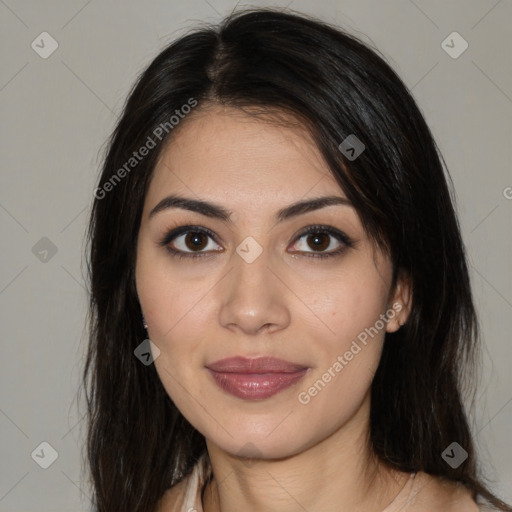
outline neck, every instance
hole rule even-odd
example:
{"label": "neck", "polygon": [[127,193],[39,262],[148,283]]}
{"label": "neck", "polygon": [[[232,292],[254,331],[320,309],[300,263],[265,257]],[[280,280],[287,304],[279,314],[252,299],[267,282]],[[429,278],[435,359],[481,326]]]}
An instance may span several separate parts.
{"label": "neck", "polygon": [[203,492],[203,512],[237,512],[241,510],[264,510],[268,512],[294,512],[298,510],[321,510],[325,512],[346,512],[350,511],[381,512],[399,493],[409,475],[395,471],[379,462],[372,452],[368,442],[369,398],[348,422],[325,439],[295,455],[278,459],[255,459],[250,463],[230,454],[207,440],[207,445],[214,476]]}

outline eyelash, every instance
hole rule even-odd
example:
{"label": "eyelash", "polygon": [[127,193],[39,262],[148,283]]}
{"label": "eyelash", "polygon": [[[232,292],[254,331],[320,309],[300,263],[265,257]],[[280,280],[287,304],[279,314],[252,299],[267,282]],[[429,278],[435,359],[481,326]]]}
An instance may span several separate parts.
{"label": "eyelash", "polygon": [[[158,244],[164,247],[169,252],[171,256],[179,258],[189,258],[206,257],[210,253],[200,252],[186,252],[172,248],[169,243],[179,236],[191,232],[203,234],[207,235],[217,243],[216,238],[213,232],[206,228],[192,225],[187,225],[170,230]],[[353,241],[343,232],[329,226],[321,225],[311,225],[299,234],[296,238],[297,241],[307,235],[314,234],[327,234],[333,237],[344,245],[337,249],[329,252],[319,253],[303,253],[306,257],[321,258],[327,258],[339,255],[347,249],[353,247]]]}

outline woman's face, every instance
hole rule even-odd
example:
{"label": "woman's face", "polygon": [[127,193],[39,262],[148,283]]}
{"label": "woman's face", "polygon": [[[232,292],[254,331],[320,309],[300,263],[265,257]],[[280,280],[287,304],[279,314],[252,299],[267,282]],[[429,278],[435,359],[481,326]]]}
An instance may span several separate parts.
{"label": "woman's face", "polygon": [[[357,421],[368,424],[369,389],[380,358],[385,332],[396,330],[407,313],[399,295],[400,287],[390,296],[392,263],[379,252],[374,252],[359,219],[305,131],[276,126],[228,107],[198,114],[187,120],[161,154],[146,196],[137,247],[136,286],[151,341],[161,350],[154,363],[165,390],[188,421],[210,441],[228,453],[277,458],[297,454]],[[207,367],[219,360],[237,356],[246,358],[275,357],[305,369],[300,372],[278,366],[259,368],[257,376],[231,366],[216,374]],[[201,213],[161,202],[171,195],[216,205],[230,215],[222,220],[208,207]],[[330,196],[341,200],[320,208],[289,208],[294,204]],[[169,231],[188,225],[194,228],[169,236]],[[319,226],[310,234],[303,234],[309,226]]]}

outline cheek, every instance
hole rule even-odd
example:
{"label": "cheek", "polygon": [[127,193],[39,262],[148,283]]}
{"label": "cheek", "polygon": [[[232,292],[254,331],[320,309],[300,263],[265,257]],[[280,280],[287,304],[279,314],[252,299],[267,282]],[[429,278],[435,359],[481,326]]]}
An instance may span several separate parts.
{"label": "cheek", "polygon": [[201,279],[172,268],[168,259],[160,254],[156,254],[146,247],[141,247],[137,260],[136,275],[137,293],[148,325],[151,338],[161,349],[170,350],[179,350],[179,345],[183,345],[183,340],[178,345],[176,341],[186,339],[187,333],[199,329],[204,318],[205,296],[209,287],[205,279]]}
{"label": "cheek", "polygon": [[191,421],[196,422],[200,419],[201,405],[202,399],[200,389],[201,379],[205,378],[204,364],[206,363],[202,346],[211,334],[211,322],[207,318],[208,312],[204,309],[204,304],[201,300],[201,295],[190,290],[184,290],[174,293],[165,292],[166,287],[160,282],[160,291],[154,297],[151,313],[148,317],[149,333],[150,338],[158,347],[161,353],[154,363],[161,382],[168,395],[185,417]]}
{"label": "cheek", "polygon": [[383,345],[386,324],[381,318],[386,308],[386,289],[381,285],[382,281],[374,269],[373,275],[367,268],[365,273],[354,273],[335,280],[337,284],[327,291],[323,288],[327,301],[316,300],[317,316],[327,319],[328,334],[316,337],[315,347],[319,356],[317,365],[310,378],[300,390],[303,394],[299,402],[314,409],[323,410],[318,414],[333,418],[342,415],[354,409],[367,392],[379,363]]}
{"label": "cheek", "polygon": [[343,393],[357,391],[363,396],[379,363],[383,345],[386,324],[381,318],[384,308],[383,302],[374,296],[364,294],[359,291],[339,297],[333,308],[329,328],[335,333],[318,341],[315,345],[323,352],[318,366],[311,378],[320,379],[319,388],[323,384]]}
{"label": "cheek", "polygon": [[[358,412],[369,394],[374,373],[378,365],[380,357],[380,345],[376,343],[372,347],[362,349],[349,361],[337,367],[335,363],[322,374],[318,374],[317,379],[308,383],[309,387],[301,388],[299,398],[300,408],[299,417],[306,418],[303,429],[307,430],[315,440],[327,437],[344,425],[349,425],[354,418],[358,417]],[[357,425],[361,419],[359,415],[359,420],[355,420]]]}
{"label": "cheek", "polygon": [[194,386],[197,381],[197,373],[204,364],[199,346],[201,340],[206,339],[208,326],[213,325],[207,319],[208,314],[205,310],[206,301],[204,299],[206,287],[187,279],[185,283],[183,278],[169,271],[169,265],[157,258],[148,256],[148,252],[141,251],[137,261],[136,274],[137,292],[148,326],[148,333],[151,340],[161,352],[154,362],[159,377],[167,393],[180,410],[186,411],[191,405],[191,396],[199,395]]}
{"label": "cheek", "polygon": [[363,285],[356,279],[346,279],[343,287],[338,287],[336,293],[332,293],[323,313],[329,320],[329,330],[335,332],[316,339],[315,346],[318,356],[318,364],[307,381],[297,391],[297,399],[311,423],[308,427],[313,431],[328,435],[332,427],[346,423],[358,409],[369,391],[375,373],[379,365],[385,334],[385,324],[379,317],[385,310],[385,293],[380,293],[376,282]]}
{"label": "cheek", "polygon": [[[349,349],[353,340],[358,340],[364,343],[365,339],[369,337],[368,330],[372,332],[372,338],[382,338],[385,331],[385,324],[381,325],[380,317],[386,310],[386,288],[382,285],[382,281],[374,270],[373,276],[369,271],[360,274],[356,273],[333,280],[335,284],[327,294],[323,288],[324,299],[318,299],[318,317],[326,319],[326,324],[332,334],[329,350],[343,353]],[[372,329],[377,326],[378,335]]]}

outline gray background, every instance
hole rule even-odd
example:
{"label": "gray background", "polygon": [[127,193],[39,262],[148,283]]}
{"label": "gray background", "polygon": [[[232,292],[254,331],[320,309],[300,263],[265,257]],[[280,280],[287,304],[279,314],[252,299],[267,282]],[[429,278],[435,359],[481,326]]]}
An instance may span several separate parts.
{"label": "gray background", "polygon": [[[2,182],[0,201],[1,250],[0,307],[3,332],[0,383],[0,512],[89,510],[87,481],[80,471],[80,452],[84,434],[76,397],[85,346],[84,230],[104,145],[138,72],[169,42],[199,21],[217,21],[235,7],[235,2],[219,0],[165,1],[30,1],[0,0],[2,73],[0,79]],[[512,502],[512,396],[510,319],[512,315],[512,214],[511,131],[512,107],[511,36],[512,4],[511,0],[390,0],[287,1],[283,2],[257,2],[249,5],[281,5],[318,16],[358,35],[378,48],[413,92],[432,130],[454,180],[461,225],[467,249],[484,338],[484,366],[473,425],[484,468],[494,490]],[[470,44],[467,50],[454,60],[440,45],[455,30]],[[45,30],[59,43],[56,51],[44,60],[30,45]],[[50,450],[38,446],[47,441],[59,455],[48,469],[42,469],[34,460],[49,460]]]}

